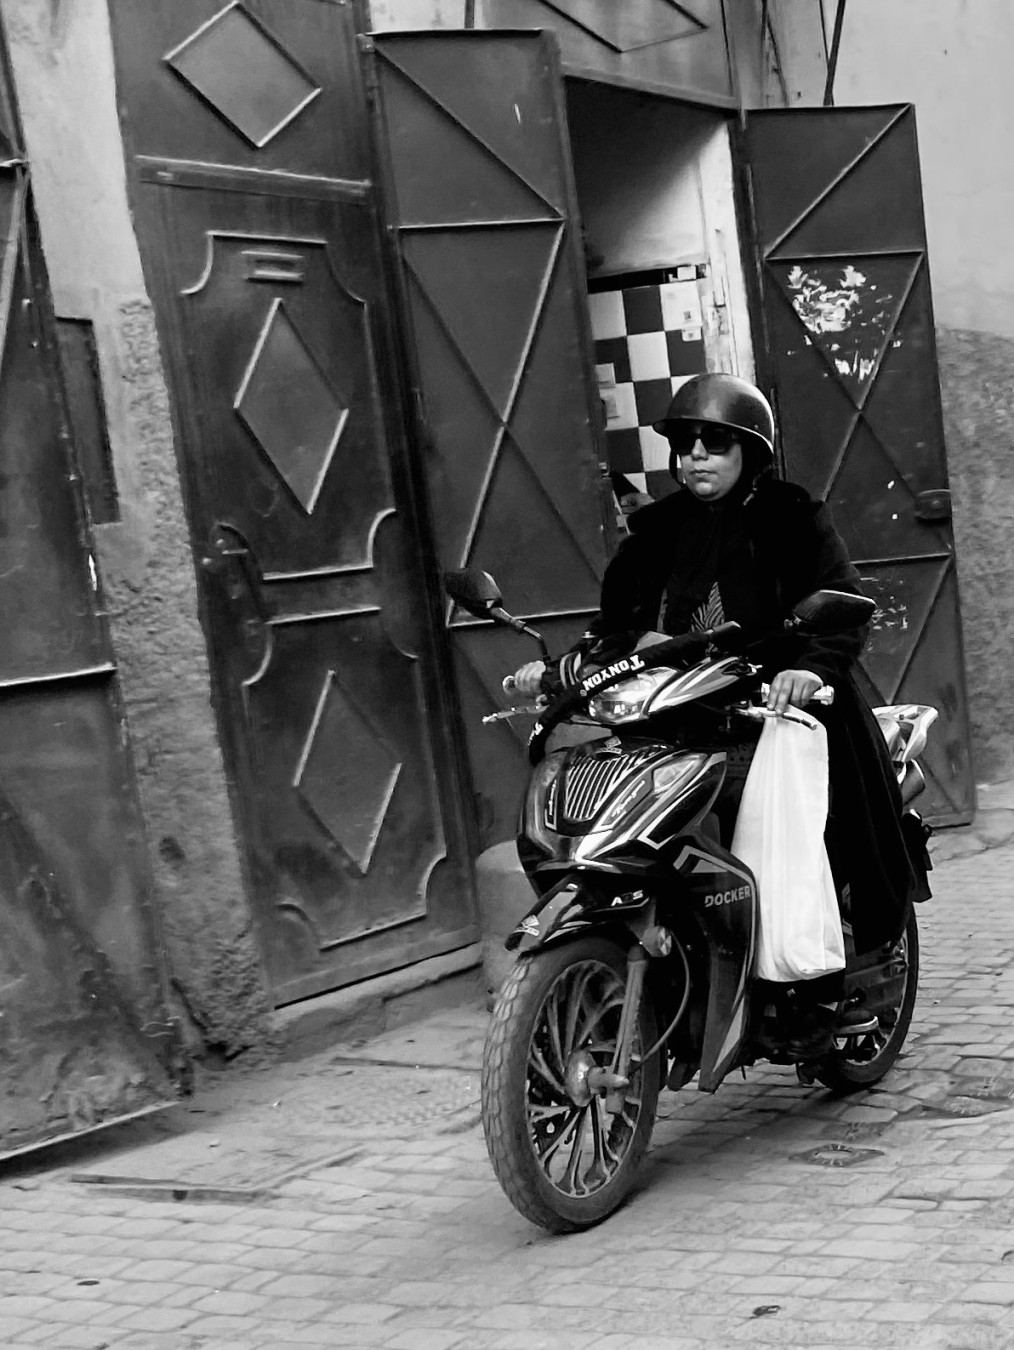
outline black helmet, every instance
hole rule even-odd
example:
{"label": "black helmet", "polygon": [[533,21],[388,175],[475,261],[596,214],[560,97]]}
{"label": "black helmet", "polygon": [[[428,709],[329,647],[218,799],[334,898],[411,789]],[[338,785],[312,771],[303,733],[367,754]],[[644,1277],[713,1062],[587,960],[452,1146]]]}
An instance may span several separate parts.
{"label": "black helmet", "polygon": [[652,424],[654,431],[667,437],[675,424],[680,422],[715,423],[734,429],[762,443],[770,455],[774,452],[774,419],[770,404],[757,387],[742,378],[726,373],[705,373],[693,376],[680,387],[673,398],[665,418]]}

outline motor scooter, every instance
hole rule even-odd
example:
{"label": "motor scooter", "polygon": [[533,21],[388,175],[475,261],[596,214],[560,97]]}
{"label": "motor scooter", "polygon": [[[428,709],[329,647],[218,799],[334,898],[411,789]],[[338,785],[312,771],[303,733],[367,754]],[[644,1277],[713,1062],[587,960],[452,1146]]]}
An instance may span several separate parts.
{"label": "motor scooter", "polygon": [[[676,1091],[696,1077],[699,1090],[714,1093],[728,1073],[762,1060],[796,1065],[800,1080],[848,1093],[878,1082],[896,1061],[908,1031],[917,992],[919,944],[914,911],[896,943],[858,956],[851,939],[847,893],[839,896],[846,950],[844,1005],[863,1009],[858,1023],[815,1060],[793,1048],[793,991],[754,979],[753,966],[758,924],[758,887],[752,871],[730,851],[731,833],[721,807],[731,766],[767,716],[766,691],[738,624],[728,624],[675,638],[649,634],[624,653],[588,653],[571,688],[533,704],[497,711],[485,720],[536,713],[528,747],[533,770],[521,811],[517,853],[537,899],[505,941],[517,961],[498,994],[485,1043],[482,1073],[482,1119],[491,1164],[506,1195],[523,1216],[553,1233],[581,1230],[609,1216],[628,1196],[649,1141],[662,1085]],[[928,868],[927,829],[911,804],[925,785],[918,761],[937,710],[922,704],[875,709],[893,758],[904,804],[903,832],[915,865]],[[865,624],[874,608],[867,598],[825,589],[801,601],[784,620],[784,628],[804,634],[833,633]],[[449,596],[467,612],[531,635],[548,656],[542,635],[506,611],[496,582],[485,572],[467,569],[444,577]],[[554,750],[546,744],[563,723],[582,724],[598,738]],[[834,691],[826,687],[815,697],[829,703]]]}

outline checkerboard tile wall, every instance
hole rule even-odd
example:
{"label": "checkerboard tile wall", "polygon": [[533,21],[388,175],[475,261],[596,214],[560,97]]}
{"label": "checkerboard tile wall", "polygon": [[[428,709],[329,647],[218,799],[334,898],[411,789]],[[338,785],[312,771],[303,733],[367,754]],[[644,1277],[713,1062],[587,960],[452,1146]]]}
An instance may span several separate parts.
{"label": "checkerboard tile wall", "polygon": [[668,472],[669,444],[651,428],[651,423],[663,416],[674,393],[687,378],[706,369],[700,302],[696,280],[678,281],[596,292],[590,295],[591,323],[600,393],[606,408],[606,440],[610,471],[623,474],[639,490],[659,499],[675,489]]}

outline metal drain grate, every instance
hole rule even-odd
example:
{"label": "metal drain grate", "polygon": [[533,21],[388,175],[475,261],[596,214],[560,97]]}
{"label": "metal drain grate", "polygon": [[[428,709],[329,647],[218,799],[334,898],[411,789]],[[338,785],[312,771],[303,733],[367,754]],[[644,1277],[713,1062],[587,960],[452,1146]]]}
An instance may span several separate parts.
{"label": "metal drain grate", "polygon": [[793,1159],[812,1165],[837,1168],[854,1166],[870,1161],[875,1158],[884,1156],[881,1150],[866,1148],[856,1148],[850,1145],[841,1143],[830,1143],[792,1155]]}

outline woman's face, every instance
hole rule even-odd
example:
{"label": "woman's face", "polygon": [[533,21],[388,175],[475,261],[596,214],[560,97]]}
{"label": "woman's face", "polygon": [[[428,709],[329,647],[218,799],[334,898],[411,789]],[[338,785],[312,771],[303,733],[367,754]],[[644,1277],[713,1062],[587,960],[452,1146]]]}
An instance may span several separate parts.
{"label": "woman's face", "polygon": [[703,501],[716,501],[727,495],[739,480],[743,469],[742,443],[722,428],[705,425],[687,427],[683,434],[683,442],[677,446],[681,471],[686,485],[693,495]]}

